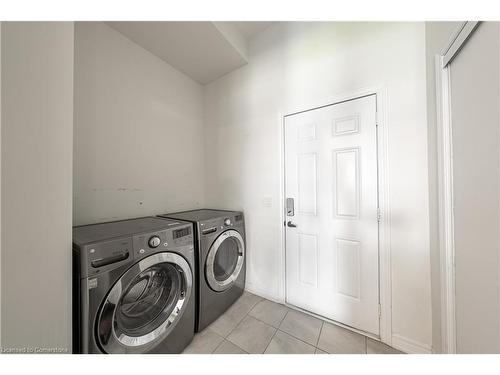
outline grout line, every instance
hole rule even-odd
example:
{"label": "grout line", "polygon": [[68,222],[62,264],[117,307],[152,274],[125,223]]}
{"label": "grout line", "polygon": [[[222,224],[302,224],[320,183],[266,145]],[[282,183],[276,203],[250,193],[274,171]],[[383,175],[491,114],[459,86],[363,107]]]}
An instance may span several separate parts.
{"label": "grout line", "polygon": [[283,322],[290,311],[290,309],[289,308],[285,306],[287,310],[283,317],[278,325],[278,330],[279,328]]}
{"label": "grout line", "polygon": [[228,333],[224,338],[227,339],[232,333],[241,323],[246,317],[245,315]]}
{"label": "grout line", "polygon": [[[280,323],[277,328],[273,326],[268,323],[261,320],[260,319],[248,314],[246,315],[272,328],[276,329],[276,331],[273,336],[272,339],[276,335],[277,331],[279,331],[288,335],[298,340],[307,345],[312,346],[316,349],[318,347],[305,341],[300,338],[299,338],[288,332],[281,330],[280,327],[282,323],[285,319],[288,314],[291,310],[292,309],[287,308],[287,311],[283,318],[281,319]],[[318,339],[317,342],[319,340],[319,336],[318,335]],[[321,325],[323,326],[324,321]],[[321,333],[321,328],[320,330],[320,335]]]}
{"label": "grout line", "polygon": [[263,352],[261,353],[264,354],[265,354],[266,351],[272,341],[276,335],[276,334],[278,331],[278,329],[276,329],[268,344],[266,346]]}
{"label": "grout line", "polygon": [[[274,329],[276,329],[275,328],[266,323],[261,321],[258,319],[251,316],[247,313],[241,320],[237,325],[237,326],[233,328],[233,330],[229,333],[227,337],[229,337],[229,336],[242,322],[248,317],[255,319],[269,326]],[[235,343],[230,340],[226,340],[228,341],[232,344],[233,344],[248,354],[251,354],[239,346]],[[267,345],[266,348],[267,350]],[[274,338],[274,335],[273,336]]]}
{"label": "grout line", "polygon": [[[256,320],[262,323],[263,323],[268,326],[275,329],[279,329],[279,324],[278,327],[276,327],[256,317],[249,314],[247,314],[247,316]],[[284,318],[281,320],[282,321]]]}
{"label": "grout line", "polygon": [[231,334],[232,333],[237,329],[235,328],[238,328],[245,319],[249,316],[247,312],[243,317],[230,332],[229,332],[225,338],[227,339]]}
{"label": "grout line", "polygon": [[247,314],[254,309],[257,305],[258,304],[261,302],[265,300],[265,299],[259,296],[256,296],[260,298],[256,303],[251,306]]}
{"label": "grout line", "polygon": [[245,350],[233,342],[225,339],[217,346],[218,347],[211,353],[213,354],[217,354],[219,353],[215,353],[215,350],[216,350],[226,341],[235,346],[241,350],[246,354],[251,354],[249,353]]}
{"label": "grout line", "polygon": [[246,350],[242,348],[238,345],[228,340],[227,340],[228,342],[234,345],[243,351],[244,353],[249,354],[250,354],[250,353],[246,351]]}
{"label": "grout line", "polygon": [[223,341],[226,341],[224,337],[223,339],[214,349],[211,353],[212,354],[214,354],[217,349],[225,342]]}
{"label": "grout line", "polygon": [[315,348],[318,348],[312,344],[307,342],[302,339],[297,337],[290,333],[282,330],[280,329],[277,330],[292,337],[300,341],[305,344],[306,344]]}
{"label": "grout line", "polygon": [[320,334],[319,332],[318,338],[316,342],[316,348],[318,348],[319,342],[321,336],[322,330],[324,326],[325,322],[323,320],[320,330]]}
{"label": "grout line", "polygon": [[318,344],[321,333],[324,323],[324,321],[322,321],[322,326],[321,324],[320,332],[316,341],[316,345],[309,343],[291,333],[285,331],[281,329],[281,325],[290,311],[292,311],[293,310],[287,307],[288,311],[287,312],[281,321],[279,326],[278,329],[280,331],[291,336],[296,339],[306,344],[314,347],[317,348],[317,344]]}
{"label": "grout line", "polygon": [[[241,323],[245,318],[249,316],[251,317],[253,316],[249,315],[249,312],[252,311],[255,306],[259,303],[264,300],[262,297],[258,296],[254,295],[260,299],[255,303],[256,304],[251,305],[250,309],[245,314],[241,320],[239,320],[235,327],[233,327],[229,333],[223,338],[225,338],[229,337],[229,336]],[[235,305],[241,298],[241,297],[231,306],[231,307]],[[225,314],[224,312],[223,316]]]}
{"label": "grout line", "polygon": [[[317,346],[305,341],[301,338],[297,337],[290,333],[282,330],[280,328],[281,324],[287,316],[290,309],[288,309],[286,313],[281,320],[278,326],[278,327],[273,326],[266,322],[258,318],[251,315],[247,314],[247,316],[256,320],[276,330],[272,337],[270,343],[266,346],[266,350],[267,348],[278,331],[279,331],[292,337],[307,345],[314,347],[315,349],[319,349]],[[320,330],[320,334],[321,334],[321,330],[324,322],[322,322],[322,326]],[[318,342],[319,340],[319,335],[317,341]]]}
{"label": "grout line", "polygon": [[[223,336],[223,340],[219,346],[225,341],[227,341],[242,350],[247,354],[251,354],[245,350],[235,343],[228,339],[228,338],[231,334],[245,319],[248,315],[248,312],[236,325],[224,338]],[[214,350],[215,351],[218,347]]]}
{"label": "grout line", "polygon": [[[249,311],[245,313],[245,314],[237,323],[228,333],[227,335],[223,336],[226,340],[230,335],[240,324],[248,315],[251,310],[261,301],[263,300],[263,298],[258,296],[256,296],[260,298],[260,300],[250,307]],[[230,308],[234,306],[241,298],[241,297],[236,301],[235,301],[233,305]],[[218,319],[225,315],[229,309],[228,310],[218,318]]]}
{"label": "grout line", "polygon": [[[252,318],[274,329],[275,329],[275,331],[269,342],[266,346],[263,353],[262,353],[263,355],[265,351],[270,344],[275,335],[278,330],[278,329],[271,325],[249,314],[257,304],[265,300],[264,298],[261,298],[258,302],[253,305],[240,322],[233,330],[233,331],[248,317]],[[239,347],[238,345],[229,340],[227,341],[229,341],[233,344]],[[246,352],[243,348],[239,348],[245,351]]]}

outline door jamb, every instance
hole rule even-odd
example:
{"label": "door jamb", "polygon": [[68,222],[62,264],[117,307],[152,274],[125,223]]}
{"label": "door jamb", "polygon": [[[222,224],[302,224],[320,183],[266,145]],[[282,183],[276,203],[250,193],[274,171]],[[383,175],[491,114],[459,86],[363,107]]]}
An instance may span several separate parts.
{"label": "door jamb", "polygon": [[285,117],[300,112],[319,108],[370,95],[376,95],[377,152],[378,162],[378,195],[380,215],[379,226],[379,304],[380,340],[390,346],[392,345],[392,290],[391,267],[391,241],[390,234],[391,220],[390,209],[388,149],[389,151],[387,117],[387,88],[383,85],[372,87],[362,88],[357,90],[333,96],[319,102],[311,103],[304,103],[292,106],[279,114],[281,147],[280,154],[280,218],[282,223],[280,241],[281,256],[280,267],[280,302],[288,305],[286,301],[286,245],[285,240],[286,230],[284,225],[286,218],[284,202],[285,198]]}
{"label": "door jamb", "polygon": [[442,353],[452,354],[456,352],[455,305],[454,231],[453,200],[453,176],[452,135],[450,99],[450,74],[449,65],[442,66],[443,55],[436,57],[436,79],[437,119],[438,169],[439,231],[441,303]]}

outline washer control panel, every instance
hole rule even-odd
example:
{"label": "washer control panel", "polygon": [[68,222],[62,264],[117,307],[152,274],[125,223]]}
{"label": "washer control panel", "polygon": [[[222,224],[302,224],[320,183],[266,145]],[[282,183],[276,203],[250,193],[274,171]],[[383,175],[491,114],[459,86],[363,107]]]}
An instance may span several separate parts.
{"label": "washer control panel", "polygon": [[133,246],[130,238],[125,238],[123,239],[106,241],[84,246],[84,255],[82,255],[82,261],[85,266],[84,276],[96,275],[117,267],[128,262],[132,259],[132,254]]}
{"label": "washer control panel", "polygon": [[194,237],[193,224],[185,221],[166,220],[162,218],[146,217],[142,218],[73,227],[73,251],[75,272],[82,278],[103,274],[121,267],[127,267],[138,260],[160,252],[170,252],[179,254],[186,257],[192,257],[194,250]]}
{"label": "washer control panel", "polygon": [[133,239],[134,257],[137,259],[157,252],[173,250],[178,247],[189,246],[193,247],[193,237],[192,224],[185,223],[187,225],[152,233],[148,233],[134,236]]}

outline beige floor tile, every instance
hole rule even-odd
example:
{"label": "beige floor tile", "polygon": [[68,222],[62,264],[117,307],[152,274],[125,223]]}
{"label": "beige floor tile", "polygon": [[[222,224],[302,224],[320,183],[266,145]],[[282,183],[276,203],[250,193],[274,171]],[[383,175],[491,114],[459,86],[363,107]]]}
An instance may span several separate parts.
{"label": "beige floor tile", "polygon": [[270,343],[265,351],[266,354],[314,354],[316,348],[288,334],[278,330],[272,339]]}
{"label": "beige floor tile", "polygon": [[402,352],[391,347],[385,344],[375,340],[368,338],[367,339],[367,353],[370,354],[403,354]]}
{"label": "beige floor tile", "polygon": [[319,319],[295,310],[289,310],[283,321],[280,325],[279,329],[311,345],[316,346],[317,342],[323,322]]}
{"label": "beige floor tile", "polygon": [[366,353],[366,337],[338,326],[325,322],[323,326],[317,347],[329,353],[336,354],[362,354]]}
{"label": "beige floor tile", "polygon": [[285,316],[288,310],[286,306],[267,300],[261,300],[248,314],[276,328],[278,328],[280,324]]}
{"label": "beige floor tile", "polygon": [[267,353],[307,353],[314,354],[342,353],[399,354],[403,353],[382,343],[351,331],[301,312],[259,297],[248,292],[245,293],[217,320],[201,333],[197,334],[190,345],[185,349],[183,353],[201,354],[205,353],[224,354]]}
{"label": "beige floor tile", "polygon": [[249,354],[234,344],[229,341],[225,340],[217,347],[217,349],[212,353],[217,354]]}
{"label": "beige floor tile", "polygon": [[226,339],[251,354],[259,354],[264,352],[276,331],[276,329],[248,315],[231,333]]}
{"label": "beige floor tile", "polygon": [[213,331],[208,328],[197,334],[196,334],[189,346],[183,351],[183,354],[209,354],[213,352],[217,347],[224,339]]}
{"label": "beige floor tile", "polygon": [[232,330],[238,325],[253,307],[262,300],[262,298],[248,292],[244,292],[242,296],[220,317],[208,327],[218,334],[223,337],[227,337]]}

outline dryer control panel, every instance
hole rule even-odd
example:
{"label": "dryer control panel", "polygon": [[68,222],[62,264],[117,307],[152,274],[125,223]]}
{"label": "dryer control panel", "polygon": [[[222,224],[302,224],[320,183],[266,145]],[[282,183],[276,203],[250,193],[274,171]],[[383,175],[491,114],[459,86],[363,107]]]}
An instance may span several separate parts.
{"label": "dryer control panel", "polygon": [[231,215],[223,216],[214,218],[210,220],[205,220],[200,223],[201,235],[208,235],[242,225],[243,217],[241,213]]}

